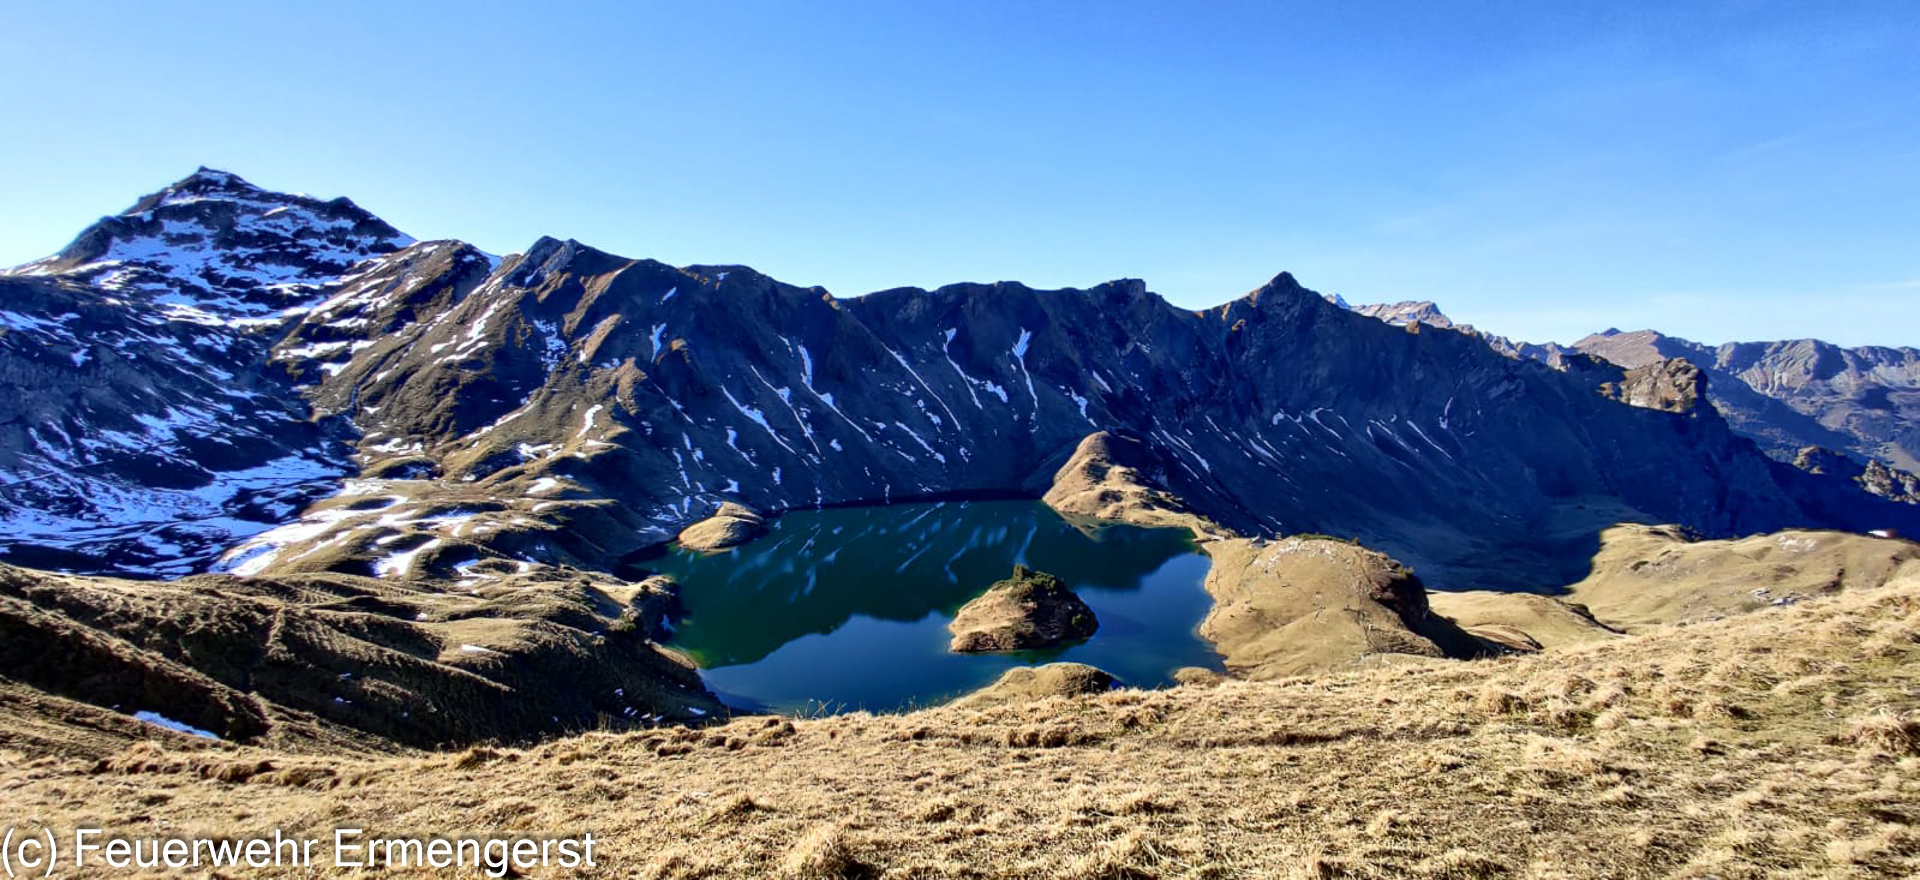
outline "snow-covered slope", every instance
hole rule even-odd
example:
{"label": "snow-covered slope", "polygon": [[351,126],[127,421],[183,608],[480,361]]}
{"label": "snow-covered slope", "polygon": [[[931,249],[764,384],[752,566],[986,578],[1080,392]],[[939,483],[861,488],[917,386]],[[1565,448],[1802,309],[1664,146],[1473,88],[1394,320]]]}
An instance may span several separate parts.
{"label": "snow-covered slope", "polygon": [[9,270],[6,274],[20,276],[54,276],[87,284],[131,305],[145,305],[162,318],[219,325],[266,319],[310,303],[320,286],[339,277],[353,263],[412,244],[413,240],[343,197],[330,201],[263,190],[232,174],[205,168],[143,200],[119,215],[101,219],[57,255]]}
{"label": "snow-covered slope", "polygon": [[354,264],[413,241],[345,199],[327,201],[264,191],[229,173],[205,169],[93,225],[59,254],[0,274],[0,409],[0,550],[23,562],[140,574],[185,573],[237,539],[286,518],[343,473],[342,449],[277,372],[263,369],[265,352],[287,325]]}

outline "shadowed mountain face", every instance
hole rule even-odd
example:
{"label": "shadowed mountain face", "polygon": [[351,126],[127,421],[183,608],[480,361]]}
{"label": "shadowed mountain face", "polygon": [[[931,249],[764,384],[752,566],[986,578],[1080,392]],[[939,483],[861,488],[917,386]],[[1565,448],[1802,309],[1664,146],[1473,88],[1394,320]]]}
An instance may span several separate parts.
{"label": "shadowed mountain face", "polygon": [[1789,461],[1804,447],[1815,446],[1842,451],[1869,462],[1880,461],[1904,471],[1920,471],[1920,349],[1874,347],[1844,348],[1815,340],[1733,343],[1712,347],[1647,330],[1625,333],[1613,331],[1589,336],[1574,345],[1579,350],[1631,368],[1659,358],[1684,358],[1708,374],[1715,404],[1737,430],[1755,437],[1771,455]]}
{"label": "shadowed mountain face", "polygon": [[[500,262],[456,241],[407,244],[382,224],[357,223],[368,259],[330,277],[270,319],[221,319],[252,346],[219,362],[191,350],[175,353],[181,377],[155,380],[159,390],[66,426],[76,443],[105,436],[100,426],[177,414],[184,388],[220,370],[313,441],[277,440],[245,467],[291,451],[335,468],[317,478],[333,494],[277,528],[236,526],[218,566],[240,573],[322,570],[390,577],[455,576],[481,560],[607,568],[731,499],[767,510],[960,494],[1040,493],[1082,437],[1104,430],[1137,438],[1164,460],[1167,488],[1214,522],[1244,533],[1317,531],[1358,538],[1416,566],[1431,584],[1542,588],[1577,578],[1602,526],[1624,519],[1680,523],[1714,536],[1802,525],[1912,529],[1916,512],[1769,459],[1704,406],[1673,414],[1616,403],[1622,370],[1584,358],[1564,371],[1502,356],[1466,334],[1388,325],[1334,305],[1283,274],[1251,294],[1206,312],[1177,309],[1132,280],[1081,290],[1038,291],[1013,283],[891,290],[851,299],[780,283],[744,267],[673,267],[546,238]],[[99,323],[137,327],[148,306],[125,304],[82,271],[34,263],[39,276],[6,280],[7,310],[28,301],[20,324],[51,335],[63,305],[39,306],[17,291],[56,288],[100,311]],[[76,542],[70,532],[15,543],[10,553],[65,540],[76,566],[154,572],[156,559],[209,561],[208,554],[154,552],[167,526],[121,520],[113,541]],[[168,427],[173,445],[266,429],[239,408],[190,427]],[[28,477],[52,469],[40,434],[0,454],[0,468]],[[190,493],[236,469],[187,452]],[[15,492],[6,496],[10,521],[32,521],[53,503]],[[130,492],[172,477],[175,468],[111,471]],[[266,196],[234,201],[237,226],[280,209]],[[329,425],[354,446],[350,457],[328,451]],[[82,369],[42,357],[37,376]],[[211,292],[218,305],[258,299]]]}
{"label": "shadowed mountain face", "polygon": [[[1814,340],[1722,344],[1715,348],[1648,330],[1625,332],[1611,329],[1582,339],[1569,348],[1516,342],[1452,321],[1430,300],[1348,307],[1354,311],[1396,326],[1421,325],[1471,334],[1506,356],[1542,362],[1559,369],[1579,369],[1582,354],[1632,370],[1658,371],[1662,361],[1683,360],[1699,372],[1711,402],[1735,432],[1753,438],[1768,455],[1810,471],[1847,478],[1874,494],[1911,503],[1920,496],[1920,413],[1920,351],[1910,348],[1865,347],[1849,349]],[[1661,407],[1660,395],[1643,386],[1637,405]]]}

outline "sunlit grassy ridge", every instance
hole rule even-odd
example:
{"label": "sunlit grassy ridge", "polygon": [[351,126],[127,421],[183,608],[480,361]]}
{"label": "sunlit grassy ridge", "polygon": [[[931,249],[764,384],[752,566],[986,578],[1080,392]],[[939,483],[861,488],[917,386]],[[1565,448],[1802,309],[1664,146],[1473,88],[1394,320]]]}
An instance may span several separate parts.
{"label": "sunlit grassy ridge", "polygon": [[136,745],[102,761],[7,753],[0,761],[5,812],[60,826],[95,823],[128,833],[227,834],[275,828],[323,837],[343,822],[389,834],[442,832],[593,833],[603,842],[596,876],[1185,877],[1912,877],[1920,862],[1920,579],[1906,574],[1889,584],[1739,616],[1507,659],[1402,666],[1293,679],[1110,694],[985,708],[941,707],[902,715],[740,719],[722,727],[576,736],[525,750],[484,749],[408,757],[325,758],[198,744],[180,737]]}

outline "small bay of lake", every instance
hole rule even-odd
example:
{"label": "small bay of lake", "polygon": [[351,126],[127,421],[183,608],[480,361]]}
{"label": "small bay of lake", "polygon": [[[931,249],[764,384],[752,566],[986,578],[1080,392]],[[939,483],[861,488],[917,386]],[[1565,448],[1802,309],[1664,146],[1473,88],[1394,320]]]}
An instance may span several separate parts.
{"label": "small bay of lake", "polygon": [[[635,563],[639,569],[667,574],[679,583],[682,612],[667,643],[697,661],[708,686],[729,703],[745,709],[791,712],[889,711],[939,703],[989,683],[1011,667],[1067,660],[1098,666],[1130,686],[1149,687],[1171,684],[1174,670],[1188,666],[1221,669],[1221,658],[1195,631],[1212,604],[1202,585],[1209,564],[1183,530],[1112,526],[1085,533],[1036,501],[968,501],[837,508],[785,513],[757,540],[720,554],[702,555],[672,545]],[[1007,654],[967,655],[948,653],[946,626],[958,608],[1010,574],[1016,563],[1061,577],[1094,611],[1100,626],[1092,638],[1048,650]]]}

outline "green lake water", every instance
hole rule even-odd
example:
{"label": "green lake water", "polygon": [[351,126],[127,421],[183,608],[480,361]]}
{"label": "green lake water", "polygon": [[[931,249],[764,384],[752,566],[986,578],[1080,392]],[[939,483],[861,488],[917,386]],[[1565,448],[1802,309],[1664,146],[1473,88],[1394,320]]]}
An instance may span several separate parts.
{"label": "green lake water", "polygon": [[[1065,660],[1098,666],[1132,687],[1170,684],[1173,671],[1186,665],[1220,669],[1221,659],[1195,631],[1212,603],[1201,585],[1209,563],[1181,530],[1107,527],[1089,536],[1042,504],[1025,500],[902,504],[792,512],[777,518],[766,536],[723,554],[702,556],[672,546],[636,566],[669,575],[680,583],[682,612],[668,643],[697,660],[709,687],[738,708],[791,712],[888,711],[938,703],[991,682],[1009,667]],[[947,625],[958,608],[1010,573],[1015,562],[1059,576],[1094,610],[1100,629],[1088,640],[1044,651],[1002,655],[949,654]]]}

